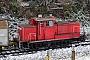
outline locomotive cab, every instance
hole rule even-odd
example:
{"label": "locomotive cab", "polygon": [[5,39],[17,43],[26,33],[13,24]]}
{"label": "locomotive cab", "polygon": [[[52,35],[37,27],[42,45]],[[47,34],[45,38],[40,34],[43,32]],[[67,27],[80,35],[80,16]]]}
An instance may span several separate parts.
{"label": "locomotive cab", "polygon": [[52,18],[37,18],[35,19],[37,27],[36,30],[37,28],[37,34],[36,32],[37,36],[36,38],[38,39],[36,40],[41,40],[54,39],[54,33],[55,35],[54,27],[54,23],[55,21],[54,20],[56,19]]}

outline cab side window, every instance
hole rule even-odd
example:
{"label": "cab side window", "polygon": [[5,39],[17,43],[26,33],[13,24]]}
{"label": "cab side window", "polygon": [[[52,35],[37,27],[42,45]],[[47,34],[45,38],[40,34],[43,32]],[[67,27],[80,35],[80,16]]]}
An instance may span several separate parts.
{"label": "cab side window", "polygon": [[40,24],[42,28],[44,26],[44,22],[41,21]]}
{"label": "cab side window", "polygon": [[51,21],[46,21],[46,26],[53,26],[53,22]]}
{"label": "cab side window", "polygon": [[49,21],[46,21],[46,26],[49,26]]}

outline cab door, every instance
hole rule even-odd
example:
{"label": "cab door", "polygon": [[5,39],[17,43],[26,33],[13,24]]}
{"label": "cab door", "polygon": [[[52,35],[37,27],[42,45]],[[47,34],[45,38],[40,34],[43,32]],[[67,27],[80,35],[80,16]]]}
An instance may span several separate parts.
{"label": "cab door", "polygon": [[44,30],[45,32],[44,26],[44,22],[40,21],[39,23],[38,21],[37,33],[37,39],[40,40],[44,40],[45,39],[45,35]]}
{"label": "cab door", "polygon": [[44,30],[45,32],[44,31],[45,37],[46,40],[50,39],[54,39],[54,34],[55,34],[53,21],[46,21],[46,25]]}

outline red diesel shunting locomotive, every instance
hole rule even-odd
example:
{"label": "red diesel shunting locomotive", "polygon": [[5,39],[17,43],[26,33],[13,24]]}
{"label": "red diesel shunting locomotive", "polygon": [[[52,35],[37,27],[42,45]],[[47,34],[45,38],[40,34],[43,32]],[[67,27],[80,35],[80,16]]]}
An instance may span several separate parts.
{"label": "red diesel shunting locomotive", "polygon": [[61,22],[56,22],[55,18],[31,18],[30,20],[30,24],[24,25],[20,25],[18,26],[22,29],[20,30],[21,29],[18,30],[20,41],[34,41],[32,42],[36,41],[51,40],[65,39],[78,38],[80,37],[80,23],[75,21]]}
{"label": "red diesel shunting locomotive", "polygon": [[[80,36],[80,23],[74,20],[73,21],[61,22],[62,21],[56,22],[56,18],[55,20],[54,16],[52,16],[48,18],[31,18],[30,20],[30,24],[26,24],[22,25],[24,24],[18,25],[21,29],[18,29],[19,38],[19,42],[22,43],[23,46],[24,47],[29,46],[27,47],[32,47],[33,44],[33,48],[38,46],[39,47],[38,45],[43,46],[47,46],[45,45],[49,46],[58,44],[61,45],[65,44],[63,45],[71,43],[73,41],[84,41],[83,38],[85,37]],[[21,46],[20,45],[19,43],[19,46],[20,47],[23,47]]]}

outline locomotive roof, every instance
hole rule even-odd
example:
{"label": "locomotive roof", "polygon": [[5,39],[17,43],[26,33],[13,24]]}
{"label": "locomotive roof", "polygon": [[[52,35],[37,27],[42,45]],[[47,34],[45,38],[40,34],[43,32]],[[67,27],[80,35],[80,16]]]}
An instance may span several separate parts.
{"label": "locomotive roof", "polygon": [[59,21],[56,23],[61,24],[68,24],[69,22],[69,24],[80,23],[76,21]]}
{"label": "locomotive roof", "polygon": [[36,22],[37,21],[46,21],[55,20],[55,18],[34,18]]}

